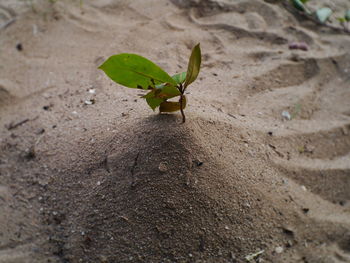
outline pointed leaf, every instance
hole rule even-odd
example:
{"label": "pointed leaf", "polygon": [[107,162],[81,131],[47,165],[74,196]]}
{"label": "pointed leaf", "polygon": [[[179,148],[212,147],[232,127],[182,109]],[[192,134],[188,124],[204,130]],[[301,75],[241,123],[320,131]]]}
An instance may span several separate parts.
{"label": "pointed leaf", "polygon": [[195,81],[198,75],[200,70],[201,60],[201,55],[200,44],[197,44],[192,50],[192,51],[188,65],[187,73],[186,76],[186,80],[184,86],[185,88],[190,84]]}
{"label": "pointed leaf", "polygon": [[116,55],[112,56],[105,61],[99,68],[103,70],[106,74],[110,78],[117,83],[123,85],[127,87],[134,88],[146,89],[153,88],[156,84],[167,83],[174,85],[178,84],[167,73],[158,66],[151,61],[141,56],[134,54],[123,53]]}
{"label": "pointed leaf", "polygon": [[321,8],[316,11],[316,16],[321,23],[325,23],[328,19],[332,13],[332,10],[330,8],[326,7],[322,8]]}
{"label": "pointed leaf", "polygon": [[181,72],[183,73],[179,73],[172,76],[172,77],[176,82],[178,84],[182,84],[186,79],[186,72]]}

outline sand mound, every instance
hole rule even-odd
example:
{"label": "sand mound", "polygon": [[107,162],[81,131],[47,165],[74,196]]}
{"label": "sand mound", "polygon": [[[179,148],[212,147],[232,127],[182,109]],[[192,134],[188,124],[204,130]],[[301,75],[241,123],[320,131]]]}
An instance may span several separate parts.
{"label": "sand mound", "polygon": [[[229,170],[220,159],[226,159],[208,153],[198,142],[198,135],[203,131],[202,126],[212,126],[204,131],[215,137],[216,127],[202,120],[193,120],[188,124],[174,127],[174,116],[157,116],[142,122],[131,128],[134,132],[128,139],[121,144],[116,140],[108,139],[107,152],[95,153],[95,158],[101,160],[107,155],[105,160],[96,164],[80,166],[81,172],[60,174],[58,184],[54,184],[55,199],[63,197],[71,201],[62,211],[62,207],[56,207],[61,211],[59,215],[54,215],[51,220],[59,224],[58,229],[65,229],[61,236],[69,236],[62,248],[63,258],[74,260],[77,256],[86,261],[97,261],[107,257],[109,261],[178,262],[194,259],[206,262],[225,262],[239,255],[249,254],[250,247],[265,248],[267,244],[282,236],[282,232],[276,225],[281,218],[258,189],[251,185],[254,176],[246,176],[244,171],[253,167],[244,167],[240,164],[233,164]],[[231,152],[231,157],[246,154],[244,147],[240,146]]]}
{"label": "sand mound", "polygon": [[[159,262],[245,262],[248,255],[262,253],[253,261],[280,262],[350,262],[349,190],[350,108],[349,78],[350,64],[349,36],[337,31],[315,25],[290,11],[279,1],[113,1],[109,0],[84,2],[82,6],[76,1],[33,1],[32,7],[18,1],[6,0],[0,7],[0,37],[2,67],[0,73],[0,205],[0,262]],[[137,96],[138,91],[120,87],[106,78],[97,68],[109,55],[121,52],[139,53],[155,61],[170,73],[186,70],[187,56],[196,42],[201,42],[203,53],[203,66],[199,80],[190,87],[188,96],[187,122],[182,126],[179,114],[161,115],[152,112]],[[308,44],[309,51],[288,50],[288,42],[302,41]],[[346,6],[346,1],[338,0],[334,9],[337,16]],[[281,115],[283,111],[290,113],[290,121]],[[95,104],[87,105],[85,100],[93,100]]]}

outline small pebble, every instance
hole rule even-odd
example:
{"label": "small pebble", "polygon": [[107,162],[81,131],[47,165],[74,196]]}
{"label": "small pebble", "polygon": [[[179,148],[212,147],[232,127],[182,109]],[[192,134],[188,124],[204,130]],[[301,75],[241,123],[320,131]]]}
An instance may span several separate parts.
{"label": "small pebble", "polygon": [[199,160],[195,160],[194,163],[195,161],[196,166],[198,166],[198,167],[203,165],[203,162]]}
{"label": "small pebble", "polygon": [[297,49],[305,51],[308,51],[308,45],[304,42],[293,42],[289,44],[289,49]]}
{"label": "small pebble", "polygon": [[302,210],[306,215],[308,213],[310,209],[308,208],[303,208]]}
{"label": "small pebble", "polygon": [[91,100],[85,100],[84,103],[86,105],[90,105],[95,104],[95,100],[93,99],[89,99]]}
{"label": "small pebble", "polygon": [[282,113],[282,117],[286,120],[291,120],[291,116],[289,112],[287,111],[283,111]]}
{"label": "small pebble", "polygon": [[19,51],[22,51],[23,49],[23,47],[21,43],[19,43],[16,45],[16,49]]}
{"label": "small pebble", "polygon": [[96,92],[96,90],[94,89],[90,89],[87,91],[91,94],[95,94]]}
{"label": "small pebble", "polygon": [[42,134],[46,131],[45,130],[44,128],[41,128],[37,130],[36,133],[38,135]]}
{"label": "small pebble", "polygon": [[160,172],[166,172],[168,170],[167,165],[167,163],[166,162],[162,162],[160,163],[158,168]]}
{"label": "small pebble", "polygon": [[275,248],[275,252],[278,254],[282,253],[284,249],[282,248],[284,247],[279,246]]}

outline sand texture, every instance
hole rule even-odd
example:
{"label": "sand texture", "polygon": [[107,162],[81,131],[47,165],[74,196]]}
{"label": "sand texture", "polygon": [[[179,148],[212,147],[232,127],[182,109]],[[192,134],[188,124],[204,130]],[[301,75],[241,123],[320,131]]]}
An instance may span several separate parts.
{"label": "sand texture", "polygon": [[[319,263],[350,262],[350,34],[321,26],[296,13],[284,1],[236,0],[141,0],[57,1],[28,1],[0,0],[0,263],[151,262],[178,262],[215,263],[238,262],[287,262]],[[192,47],[200,41],[202,50],[202,69],[197,81],[187,89],[186,123],[182,124],[180,113],[161,115],[151,110],[140,96],[140,90],[124,88],[113,82],[97,67],[111,55],[123,52],[136,53],[151,59],[171,74],[185,71]],[[311,1],[311,6],[331,5],[337,15],[350,6],[349,0],[327,1]],[[297,41],[306,42],[309,51],[288,49],[288,44]],[[291,120],[282,117],[283,111],[290,112]],[[260,256],[248,256],[258,252]]]}

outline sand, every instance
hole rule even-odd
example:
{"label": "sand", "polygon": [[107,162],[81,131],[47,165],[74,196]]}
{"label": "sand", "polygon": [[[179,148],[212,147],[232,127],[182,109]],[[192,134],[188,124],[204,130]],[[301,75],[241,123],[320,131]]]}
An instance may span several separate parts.
{"label": "sand", "polygon": [[[284,1],[229,0],[194,1],[127,0],[73,1],[27,1],[1,0],[0,8],[0,263],[45,262],[276,262],[350,262],[350,34],[318,25],[296,13]],[[186,70],[191,48],[199,41],[202,49],[202,68],[198,80],[189,87],[187,94],[186,123],[182,125],[180,113],[161,115],[149,109],[145,101],[139,97],[139,91],[122,87],[112,82],[97,67],[111,55],[123,52],[136,53],[151,59],[171,74]],[[350,5],[347,0],[310,2],[311,7],[327,5],[332,7],[338,16]],[[307,42],[309,51],[289,50],[288,44],[295,41]],[[282,111],[288,111],[292,118],[288,120],[282,117]]]}

